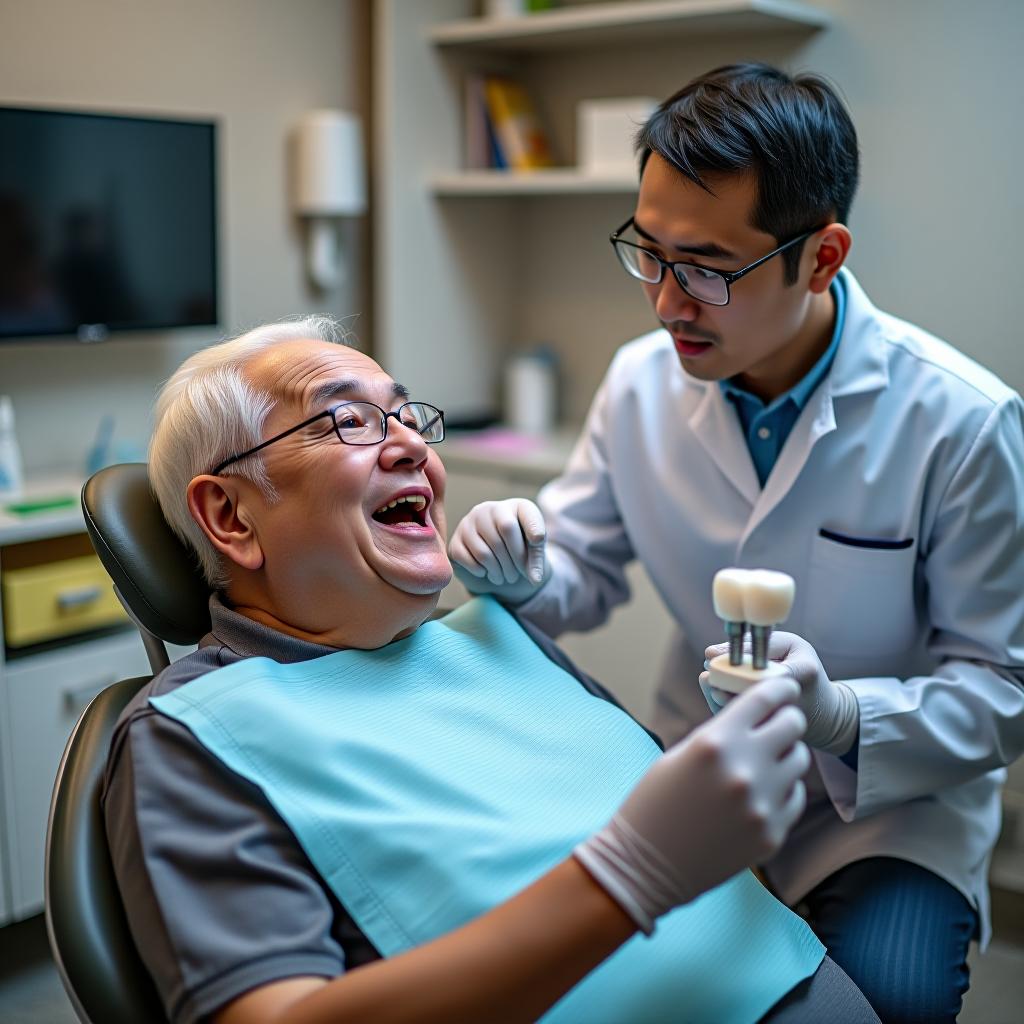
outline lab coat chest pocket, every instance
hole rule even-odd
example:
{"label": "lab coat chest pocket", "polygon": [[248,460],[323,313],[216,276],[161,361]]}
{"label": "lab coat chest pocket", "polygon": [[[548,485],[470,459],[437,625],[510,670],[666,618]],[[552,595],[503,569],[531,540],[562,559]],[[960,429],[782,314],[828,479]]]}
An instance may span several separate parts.
{"label": "lab coat chest pocket", "polygon": [[855,546],[818,535],[813,540],[807,583],[807,638],[822,651],[844,656],[865,656],[891,654],[906,650],[916,642],[917,620],[914,595],[917,548],[914,544],[902,549]]}

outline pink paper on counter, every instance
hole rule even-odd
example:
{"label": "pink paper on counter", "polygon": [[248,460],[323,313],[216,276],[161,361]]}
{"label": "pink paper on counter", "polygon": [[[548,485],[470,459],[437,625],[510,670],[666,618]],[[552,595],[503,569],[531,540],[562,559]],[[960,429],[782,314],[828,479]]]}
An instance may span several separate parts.
{"label": "pink paper on counter", "polygon": [[523,456],[537,451],[544,445],[544,438],[503,428],[493,428],[460,438],[460,446],[467,450],[471,449],[486,454],[513,456]]}

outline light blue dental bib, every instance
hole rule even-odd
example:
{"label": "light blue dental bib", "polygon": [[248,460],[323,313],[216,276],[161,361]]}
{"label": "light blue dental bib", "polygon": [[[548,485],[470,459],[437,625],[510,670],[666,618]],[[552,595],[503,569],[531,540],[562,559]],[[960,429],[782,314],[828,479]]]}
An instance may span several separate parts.
{"label": "light blue dental bib", "polygon": [[[544,654],[499,603],[484,597],[421,627],[412,636],[375,651],[346,650],[304,663],[282,665],[265,658],[249,659],[200,677],[150,704],[183,724],[229,768],[258,785],[288,825],[325,881],[380,953],[389,957],[445,934],[510,898],[564,859],[578,842],[604,825],[660,752],[648,735],[620,709],[592,695]],[[543,1019],[560,1024],[634,1024],[682,1021],[724,1024],[755,1021],[822,962],[824,949],[808,928],[746,872],[660,920],[652,937],[637,935],[566,995]],[[694,823],[694,842],[700,842],[700,823]]]}

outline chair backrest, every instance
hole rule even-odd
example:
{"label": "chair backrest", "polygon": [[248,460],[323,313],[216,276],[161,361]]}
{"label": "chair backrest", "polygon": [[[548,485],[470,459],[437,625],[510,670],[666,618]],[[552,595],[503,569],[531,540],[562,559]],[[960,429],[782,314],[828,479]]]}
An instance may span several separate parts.
{"label": "chair backrest", "polygon": [[152,492],[145,463],[108,466],[92,476],[82,489],[82,505],[86,526],[95,549],[125,607],[141,631],[155,671],[167,664],[165,651],[161,663],[154,653],[157,646],[163,652],[163,641],[188,646],[196,643],[211,628],[208,607],[209,588],[198,569],[196,558],[175,535],[164,518]]}
{"label": "chair backrest", "polygon": [[52,796],[46,843],[45,910],[49,942],[62,980],[80,1020],[94,1024],[138,1024],[166,1019],[151,978],[138,956],[130,934],[112,868],[99,799],[111,733],[121,711],[149,677],[140,677],[115,683],[96,696],[85,709],[66,745]]}
{"label": "chair backrest", "polygon": [[[68,740],[53,790],[46,841],[45,904],[48,938],[62,980],[80,1020],[94,1024],[137,1024],[165,1019],[155,988],[133,945],[113,871],[99,799],[112,730],[122,710],[149,677],[121,680],[100,693],[86,708]],[[86,525],[94,546],[125,607],[140,628],[155,670],[168,659],[162,642],[191,645],[209,631],[208,590],[194,558],[169,528],[152,493],[145,464],[108,466],[90,478],[83,489],[82,502]]]}

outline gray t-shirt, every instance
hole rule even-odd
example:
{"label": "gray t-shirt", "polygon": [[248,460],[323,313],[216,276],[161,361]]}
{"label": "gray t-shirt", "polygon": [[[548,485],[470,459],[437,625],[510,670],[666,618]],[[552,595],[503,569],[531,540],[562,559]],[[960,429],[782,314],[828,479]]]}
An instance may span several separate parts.
{"label": "gray t-shirt", "polygon": [[[331,977],[380,957],[309,861],[294,836],[257,787],[228,769],[181,724],[155,711],[148,698],[167,693],[201,675],[248,657],[263,656],[285,664],[323,656],[335,649],[287,636],[232,611],[215,596],[211,600],[212,629],[194,653],[177,661],[144,686],[123,712],[114,730],[101,799],[114,867],[135,943],[156,984],[173,1024],[198,1022],[249,989],[298,974]],[[575,668],[553,642],[529,624],[520,623],[550,659],[572,674],[591,694],[615,702],[605,689]]]}

